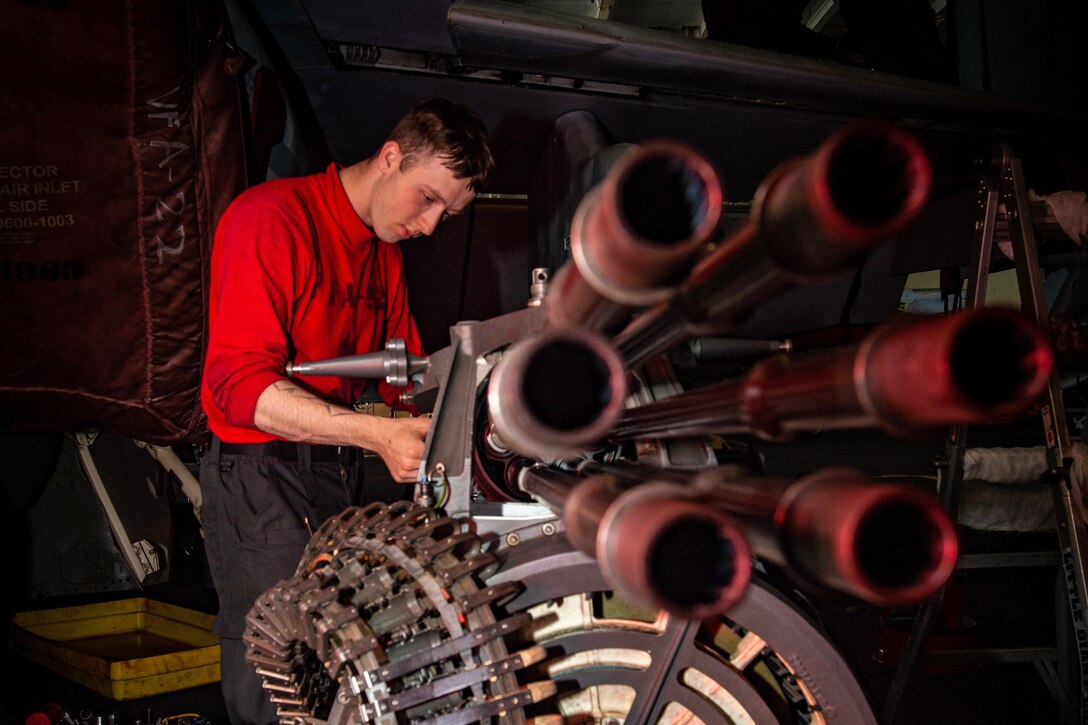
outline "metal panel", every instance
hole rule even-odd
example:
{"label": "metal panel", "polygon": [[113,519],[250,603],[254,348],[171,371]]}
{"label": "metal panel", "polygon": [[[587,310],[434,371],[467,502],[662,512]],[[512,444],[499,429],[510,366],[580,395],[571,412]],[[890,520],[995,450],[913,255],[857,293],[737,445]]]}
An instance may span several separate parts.
{"label": "metal panel", "polygon": [[685,37],[680,34],[597,20],[562,16],[495,0],[456,0],[449,11],[450,33],[465,62],[496,68],[634,84],[642,86],[705,93],[764,102],[784,102],[831,110],[849,109],[867,114],[898,114],[914,118],[961,122],[984,127],[1017,127],[1040,128],[1060,124],[1067,128],[1084,121],[1083,114],[954,87],[717,42]]}
{"label": "metal panel", "polygon": [[453,52],[446,25],[446,13],[449,3],[433,0],[355,0],[351,3],[340,0],[304,0],[305,9],[318,34],[323,40],[361,43],[393,48],[402,48],[447,53]]}

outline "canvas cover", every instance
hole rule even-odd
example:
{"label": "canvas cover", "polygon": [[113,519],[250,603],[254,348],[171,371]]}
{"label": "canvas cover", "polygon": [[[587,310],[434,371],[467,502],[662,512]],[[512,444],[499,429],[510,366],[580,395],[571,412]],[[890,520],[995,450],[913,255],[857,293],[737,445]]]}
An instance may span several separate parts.
{"label": "canvas cover", "polygon": [[228,203],[245,187],[246,171],[240,83],[241,55],[233,48],[222,5],[208,0],[171,0],[74,2],[46,0],[4,4],[0,11],[0,66],[6,79],[0,86],[0,335],[0,430],[105,430],[164,444],[190,439],[204,427],[198,392],[206,326],[207,268],[214,225]]}

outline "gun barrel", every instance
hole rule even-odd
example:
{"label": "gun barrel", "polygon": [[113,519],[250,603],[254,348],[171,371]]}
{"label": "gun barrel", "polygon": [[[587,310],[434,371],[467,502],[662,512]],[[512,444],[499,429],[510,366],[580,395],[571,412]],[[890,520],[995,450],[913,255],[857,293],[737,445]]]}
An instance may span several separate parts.
{"label": "gun barrel", "polygon": [[888,607],[905,606],[919,602],[934,593],[947,580],[955,566],[958,544],[953,522],[934,497],[912,487],[877,483],[850,469],[826,469],[795,481],[736,479],[712,470],[695,476],[696,495],[734,514],[744,525],[755,554],[783,566],[802,579],[842,591],[872,603]]}
{"label": "gun barrel", "polygon": [[948,316],[895,321],[882,326],[859,345],[795,360],[779,357],[758,363],[741,379],[727,381],[627,410],[612,432],[612,438],[667,437],[734,432],[754,432],[765,438],[780,439],[805,429],[878,426],[892,433],[903,434],[942,425],[990,422],[1026,409],[1044,390],[1053,365],[1053,354],[1042,332],[1028,317],[1008,309],[979,309]]}
{"label": "gun barrel", "polygon": [[538,336],[524,340],[509,348],[493,369],[488,388],[488,404],[494,433],[506,447],[524,456],[540,459],[560,459],[577,455],[603,440],[622,414],[627,385],[627,374],[622,361],[606,340],[586,329],[549,330]]}
{"label": "gun barrel", "polygon": [[722,510],[707,506],[689,496],[685,488],[671,483],[655,482],[629,487],[608,474],[586,477],[530,468],[522,476],[522,487],[562,512],[567,535],[572,545],[598,560],[603,574],[612,586],[639,601],[657,606],[680,617],[699,618],[720,614],[740,600],[751,575],[751,559],[747,543],[737,523]]}
{"label": "gun barrel", "polygon": [[[518,477],[518,484],[523,491],[533,496],[550,507],[557,513],[562,514],[567,503],[577,485],[587,479],[575,473],[559,470],[541,465],[535,465],[521,470]],[[583,550],[583,547],[572,541],[578,549]]]}
{"label": "gun barrel", "polygon": [[579,205],[572,221],[570,239],[572,260],[558,272],[545,302],[549,325],[559,328],[578,326],[613,331],[627,321],[631,306],[650,304],[662,298],[684,278],[696,254],[717,234],[722,202],[722,185],[710,163],[693,149],[673,141],[653,141],[626,153]]}
{"label": "gun barrel", "polygon": [[795,284],[815,282],[854,266],[871,247],[901,230],[922,212],[933,180],[928,158],[919,143],[906,132],[888,124],[862,123],[835,133],[810,156],[783,164],[771,172],[757,191],[750,219],[694,267],[675,295],[642,315],[616,337],[616,346],[632,366],[668,350],[693,334],[725,334],[761,302]]}

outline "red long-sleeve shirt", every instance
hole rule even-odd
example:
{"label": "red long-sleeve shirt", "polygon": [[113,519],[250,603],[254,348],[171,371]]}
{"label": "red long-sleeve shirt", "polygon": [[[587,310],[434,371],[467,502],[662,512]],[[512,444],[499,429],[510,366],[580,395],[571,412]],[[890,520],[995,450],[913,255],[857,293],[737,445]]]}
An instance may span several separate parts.
{"label": "red long-sleeve shirt", "polygon": [[[285,376],[285,364],[365,353],[382,349],[387,339],[405,338],[409,353],[423,354],[418,332],[408,308],[400,247],[380,241],[353,211],[334,164],[322,174],[267,182],[244,192],[228,208],[216,230],[211,267],[209,340],[202,381],[202,400],[212,432],[225,441],[235,443],[263,442],[276,438],[256,429],[253,421],[257,399],[268,386]],[[362,392],[368,381],[327,376],[294,377],[293,381],[325,399],[351,405]],[[381,381],[378,389],[387,403],[393,405],[398,391]]]}

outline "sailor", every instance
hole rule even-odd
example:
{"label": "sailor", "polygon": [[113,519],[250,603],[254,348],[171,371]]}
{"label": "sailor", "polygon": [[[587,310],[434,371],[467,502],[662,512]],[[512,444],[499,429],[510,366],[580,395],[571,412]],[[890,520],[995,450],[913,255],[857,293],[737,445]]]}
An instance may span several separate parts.
{"label": "sailor", "polygon": [[[408,307],[400,241],[433,233],[440,221],[464,212],[494,168],[485,126],[474,111],[445,99],[424,99],[400,120],[376,154],[351,166],[332,165],[317,175],[269,181],[245,191],[229,206],[216,230],[211,267],[209,338],[202,383],[202,400],[214,438],[201,464],[202,516],[207,554],[220,605],[215,627],[221,639],[222,689],[233,725],[276,723],[278,718],[254,668],[244,660],[244,619],[258,596],[279,581],[292,576],[311,533],[328,517],[367,500],[365,492],[357,491],[357,448],[377,452],[397,482],[416,481],[429,420],[418,417],[382,417],[358,414],[352,408],[368,381],[330,377],[286,377],[285,370],[291,362],[381,351],[387,339],[404,338],[409,353],[422,354],[420,338]],[[395,405],[397,390],[381,382],[378,389],[387,403]]]}

